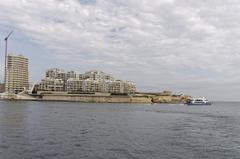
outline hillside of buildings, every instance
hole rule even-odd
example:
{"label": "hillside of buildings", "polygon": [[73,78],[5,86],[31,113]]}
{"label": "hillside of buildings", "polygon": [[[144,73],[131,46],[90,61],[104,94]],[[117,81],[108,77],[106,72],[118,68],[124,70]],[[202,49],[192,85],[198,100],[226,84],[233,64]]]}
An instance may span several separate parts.
{"label": "hillside of buildings", "polygon": [[29,89],[28,59],[20,55],[15,55],[9,54],[7,59],[6,78],[6,84],[0,84],[0,93],[5,92],[1,94],[1,98],[8,99],[31,100],[43,100],[66,101],[91,102],[96,102],[129,103],[185,103],[186,100],[190,98],[189,96],[179,95],[174,95],[169,91],[159,92],[148,93],[150,92],[137,92],[135,82],[117,79],[111,75],[102,71],[96,70],[89,71],[84,73],[79,73],[75,71],[65,71],[61,69],[56,68],[50,69],[46,71],[44,76],[41,81]]}
{"label": "hillside of buildings", "polygon": [[69,71],[65,72],[64,70],[54,68],[46,71],[45,76],[39,83],[34,86],[34,91],[35,93],[40,92],[67,92],[70,94],[83,94],[100,93],[123,94],[134,94],[136,91],[136,87],[133,81],[127,81],[116,79],[111,75],[103,72],[101,71],[97,71],[95,70],[86,72],[82,74],[80,74],[74,71]]}

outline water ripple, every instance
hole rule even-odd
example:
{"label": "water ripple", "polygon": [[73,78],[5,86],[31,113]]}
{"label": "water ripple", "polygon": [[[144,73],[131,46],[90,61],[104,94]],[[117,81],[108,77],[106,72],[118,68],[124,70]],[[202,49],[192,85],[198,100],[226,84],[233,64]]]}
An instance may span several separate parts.
{"label": "water ripple", "polygon": [[240,155],[240,103],[223,103],[215,104],[210,107],[189,107],[182,105],[146,105],[108,104],[92,104],[45,102],[12,102],[0,101],[0,159],[16,158],[33,159],[63,159],[67,158],[72,159],[86,159],[90,158],[99,159],[152,159],[167,158],[184,159],[189,158],[200,159],[204,159],[208,158],[213,159],[238,159]]}

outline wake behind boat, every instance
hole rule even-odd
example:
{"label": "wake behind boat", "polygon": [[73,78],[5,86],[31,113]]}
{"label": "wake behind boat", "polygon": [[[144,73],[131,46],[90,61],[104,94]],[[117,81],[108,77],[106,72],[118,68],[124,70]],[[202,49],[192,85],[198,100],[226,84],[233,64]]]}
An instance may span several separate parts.
{"label": "wake behind boat", "polygon": [[212,103],[207,100],[207,99],[203,97],[201,98],[196,98],[188,100],[186,104],[189,105],[211,105]]}

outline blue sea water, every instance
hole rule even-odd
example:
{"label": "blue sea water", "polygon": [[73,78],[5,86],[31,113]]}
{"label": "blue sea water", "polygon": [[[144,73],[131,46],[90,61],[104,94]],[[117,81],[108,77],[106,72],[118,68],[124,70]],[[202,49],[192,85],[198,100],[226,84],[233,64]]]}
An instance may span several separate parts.
{"label": "blue sea water", "polygon": [[76,103],[54,102],[28,102],[0,101],[0,159],[95,159],[199,159],[240,159],[240,103],[228,102],[216,102],[211,106],[162,105],[158,104],[153,105],[135,104],[96,104]]}

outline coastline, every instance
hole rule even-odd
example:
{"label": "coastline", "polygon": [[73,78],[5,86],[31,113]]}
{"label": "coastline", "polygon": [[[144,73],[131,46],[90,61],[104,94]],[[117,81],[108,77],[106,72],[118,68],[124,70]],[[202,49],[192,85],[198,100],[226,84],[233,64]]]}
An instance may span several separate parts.
{"label": "coastline", "polygon": [[33,94],[29,94],[25,93],[17,94],[2,94],[0,99],[2,100],[21,101],[50,101],[65,102],[69,102],[90,103],[137,103],[143,103],[147,104],[156,103],[162,104],[160,103],[169,104],[184,104],[186,101],[191,96],[177,95],[179,96],[173,95],[162,95],[152,94],[140,93],[128,95],[112,95],[107,93],[85,94],[69,94],[65,92],[43,92],[39,94],[31,95]]}

